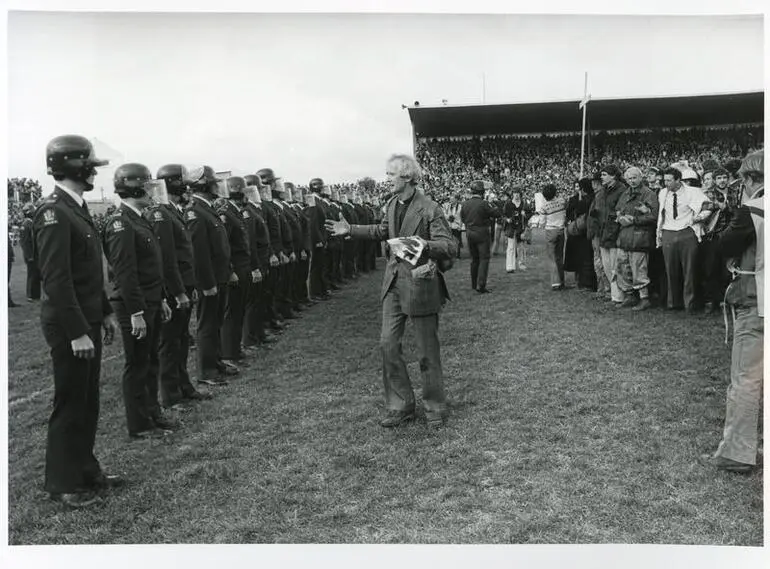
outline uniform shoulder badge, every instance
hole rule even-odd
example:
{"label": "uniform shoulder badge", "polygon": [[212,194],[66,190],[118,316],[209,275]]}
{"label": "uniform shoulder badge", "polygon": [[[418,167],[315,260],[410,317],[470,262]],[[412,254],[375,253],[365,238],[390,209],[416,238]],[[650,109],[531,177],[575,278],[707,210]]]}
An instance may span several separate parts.
{"label": "uniform shoulder badge", "polygon": [[156,209],[153,213],[153,217],[152,215],[154,221],[159,222],[164,220],[164,216],[160,210]]}
{"label": "uniform shoulder badge", "polygon": [[222,214],[219,217],[223,223],[226,223],[227,219],[226,215]]}
{"label": "uniform shoulder badge", "polygon": [[43,212],[43,222],[44,226],[48,226],[56,224],[58,222],[55,211],[52,209],[48,209]]}
{"label": "uniform shoulder badge", "polygon": [[112,221],[111,226],[114,232],[120,232],[124,230],[125,228],[121,219],[117,218]]}
{"label": "uniform shoulder badge", "polygon": [[250,216],[249,212],[245,209],[242,212],[242,216],[245,218],[249,218]]}
{"label": "uniform shoulder badge", "polygon": [[197,218],[195,211],[192,209],[188,209],[186,212],[185,219],[190,220],[198,219]]}

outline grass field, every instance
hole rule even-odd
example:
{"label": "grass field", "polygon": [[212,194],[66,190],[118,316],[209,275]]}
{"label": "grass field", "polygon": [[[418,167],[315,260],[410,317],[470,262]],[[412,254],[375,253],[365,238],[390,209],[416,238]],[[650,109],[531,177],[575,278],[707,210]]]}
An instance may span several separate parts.
{"label": "grass field", "polygon": [[[445,430],[429,433],[422,421],[396,430],[382,430],[381,363],[378,347],[380,319],[378,297],[382,268],[352,283],[332,300],[314,307],[288,329],[275,350],[261,353],[245,374],[182,417],[184,428],[163,441],[128,441],[120,396],[121,342],[106,348],[103,367],[102,408],[96,453],[106,470],[127,476],[130,485],[113,492],[106,504],[84,511],[67,511],[48,500],[42,490],[46,425],[52,396],[50,360],[40,332],[37,306],[26,305],[9,311],[9,539],[11,544],[191,543],[625,543],[763,545],[762,470],[746,477],[710,471],[698,462],[699,454],[715,450],[721,434],[730,355],[720,317],[687,317],[658,310],[639,314],[619,311],[573,288],[552,293],[542,244],[535,244],[527,273],[505,274],[503,257],[492,258],[489,296],[471,292],[466,257],[446,276],[453,299],[441,317],[442,354],[451,414]],[[13,268],[13,299],[23,302],[23,262]],[[414,384],[419,387],[419,370],[413,348],[404,348]]]}

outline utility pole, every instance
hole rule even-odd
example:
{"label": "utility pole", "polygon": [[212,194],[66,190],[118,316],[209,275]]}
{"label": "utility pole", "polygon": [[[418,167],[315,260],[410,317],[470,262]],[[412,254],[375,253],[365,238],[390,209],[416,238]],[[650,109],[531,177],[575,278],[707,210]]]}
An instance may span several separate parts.
{"label": "utility pole", "polygon": [[587,90],[588,80],[588,75],[585,71],[584,92],[584,96],[580,103],[579,108],[583,110],[582,117],[581,151],[580,170],[579,178],[583,178],[585,159],[585,148],[586,126],[587,106],[591,97]]}

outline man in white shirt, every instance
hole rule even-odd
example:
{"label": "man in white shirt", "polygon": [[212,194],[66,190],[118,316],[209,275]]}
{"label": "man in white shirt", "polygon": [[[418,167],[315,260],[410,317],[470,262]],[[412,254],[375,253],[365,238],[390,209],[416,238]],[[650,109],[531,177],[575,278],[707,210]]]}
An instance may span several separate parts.
{"label": "man in white shirt", "polygon": [[699,215],[708,198],[699,188],[682,184],[682,173],[678,168],[670,167],[664,171],[664,187],[659,194],[660,207],[658,216],[657,247],[662,248],[667,277],[668,287],[667,308],[674,310],[686,309],[688,313],[693,313],[695,306],[695,281],[697,270],[696,266],[698,245],[703,233]]}

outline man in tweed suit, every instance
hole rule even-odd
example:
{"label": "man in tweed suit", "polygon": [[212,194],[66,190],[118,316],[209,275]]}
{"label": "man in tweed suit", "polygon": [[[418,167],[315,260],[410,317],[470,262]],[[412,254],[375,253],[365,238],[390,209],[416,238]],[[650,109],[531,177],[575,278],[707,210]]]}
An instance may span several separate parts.
{"label": "man in tweed suit", "polygon": [[438,334],[438,315],[449,296],[442,271],[450,265],[456,253],[456,244],[442,209],[417,188],[422,171],[413,157],[405,155],[394,155],[387,161],[387,175],[394,187],[394,195],[386,205],[386,215],[378,225],[350,225],[344,218],[339,221],[326,220],[326,228],[336,236],[350,235],[354,239],[386,240],[401,237],[419,237],[424,243],[424,250],[413,266],[389,252],[381,293],[383,312],[382,330],[380,342],[383,359],[383,380],[388,414],[380,424],[384,427],[395,427],[415,418],[415,398],[402,352],[402,341],[407,317],[414,325],[423,384],[423,399],[428,427],[440,428],[445,420],[446,404]]}

